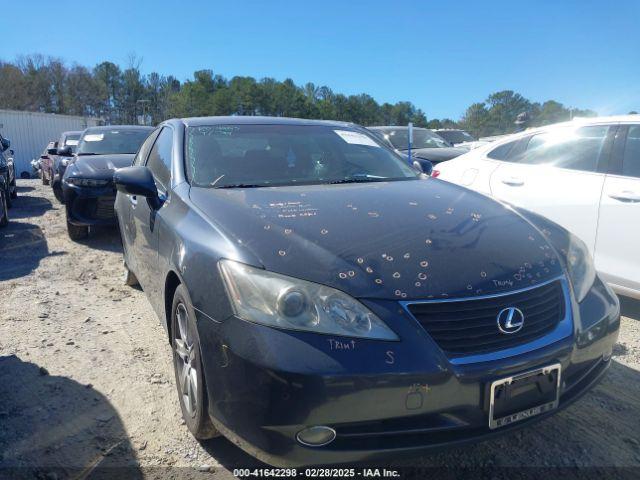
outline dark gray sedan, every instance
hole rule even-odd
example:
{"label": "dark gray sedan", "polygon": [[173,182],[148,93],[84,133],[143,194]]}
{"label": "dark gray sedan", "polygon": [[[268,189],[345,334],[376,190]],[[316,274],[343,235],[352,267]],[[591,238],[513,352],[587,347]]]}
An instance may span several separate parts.
{"label": "dark gray sedan", "polygon": [[552,222],[416,171],[366,129],[346,123],[255,117],[211,117],[164,121],[145,141],[131,166],[115,171],[116,210],[124,247],[125,280],[129,284],[140,283],[167,332],[172,349],[178,396],[187,427],[199,439],[221,434],[264,462],[286,466],[351,462],[409,453],[488,438],[549,416],[575,401],[600,379],[609,365],[619,326],[619,305],[614,294],[597,276],[585,244]]}

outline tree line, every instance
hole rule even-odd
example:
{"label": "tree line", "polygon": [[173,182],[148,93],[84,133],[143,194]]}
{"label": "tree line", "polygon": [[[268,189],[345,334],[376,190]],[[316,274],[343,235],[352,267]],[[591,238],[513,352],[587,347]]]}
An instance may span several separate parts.
{"label": "tree line", "polygon": [[573,116],[592,116],[597,113],[589,110],[569,109],[557,101],[549,100],[543,103],[531,102],[519,94],[509,90],[493,93],[483,102],[471,104],[460,120],[428,119],[425,113],[409,101],[381,104],[368,94],[348,95],[334,92],[331,88],[310,83],[296,85],[290,78],[282,81],[267,77],[259,80],[248,76],[238,76],[228,79],[210,70],[194,71],[193,78],[182,82],[175,77],[153,72],[146,74],[141,71],[141,60],[133,55],[125,68],[107,60],[91,68],[76,64],[70,65],[59,59],[36,54],[21,57],[12,62],[0,60],[0,108],[99,117],[107,124],[134,124],[143,121],[149,124],[156,124],[168,118],[177,117],[219,115],[264,115],[339,120],[365,125],[405,125],[411,121],[417,126],[431,128],[464,128],[477,137],[509,133],[521,128],[514,123],[518,115],[524,115],[529,126],[545,125],[569,119]]}

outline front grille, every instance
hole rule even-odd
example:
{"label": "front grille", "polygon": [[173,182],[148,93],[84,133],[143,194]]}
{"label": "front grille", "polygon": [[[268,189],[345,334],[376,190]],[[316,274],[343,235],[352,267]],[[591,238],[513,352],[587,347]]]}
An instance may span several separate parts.
{"label": "front grille", "polygon": [[95,218],[100,219],[109,219],[114,217],[115,215],[114,205],[115,201],[115,197],[99,197],[96,202],[95,214]]}
{"label": "front grille", "polygon": [[[558,280],[533,289],[505,295],[487,298],[418,303],[410,303],[407,308],[445,353],[455,357],[501,350],[530,342],[552,331],[565,316],[565,304],[562,284]],[[506,334],[500,332],[497,325],[497,316],[501,310],[510,307],[520,308],[524,315],[524,324],[522,329],[516,333]]]}

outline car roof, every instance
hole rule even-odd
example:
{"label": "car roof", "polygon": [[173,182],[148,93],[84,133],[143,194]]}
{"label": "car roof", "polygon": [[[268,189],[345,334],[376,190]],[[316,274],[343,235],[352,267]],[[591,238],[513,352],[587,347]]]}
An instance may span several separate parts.
{"label": "car roof", "polygon": [[[366,127],[367,129],[372,130],[379,130],[392,129],[397,130],[408,129],[408,126],[372,126],[370,127]],[[421,127],[415,127],[414,125],[413,129],[425,130],[429,130],[427,128]]]}
{"label": "car roof", "polygon": [[316,120],[282,117],[256,116],[210,116],[208,117],[192,117],[168,120],[167,122],[177,121],[183,123],[187,126],[192,126],[229,125],[257,124],[268,125],[317,125],[335,127],[356,127],[354,123],[324,120]]}
{"label": "car roof", "polygon": [[106,126],[98,126],[88,127],[84,132],[95,132],[112,130],[116,129],[121,130],[143,130],[150,131],[154,129],[154,127],[147,126],[131,125],[110,125]]}

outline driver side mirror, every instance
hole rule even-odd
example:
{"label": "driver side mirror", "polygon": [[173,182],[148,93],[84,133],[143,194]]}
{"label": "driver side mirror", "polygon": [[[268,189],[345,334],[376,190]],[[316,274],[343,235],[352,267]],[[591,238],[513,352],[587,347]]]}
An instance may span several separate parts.
{"label": "driver side mirror", "polygon": [[1,137],[0,138],[1,151],[3,151],[3,152],[9,148],[11,143],[9,140]]}
{"label": "driver side mirror", "polygon": [[159,197],[156,185],[152,173],[147,167],[141,166],[134,166],[121,168],[116,170],[113,177],[117,190],[123,193],[131,195],[138,195],[146,197],[151,208],[158,209],[162,203]]}
{"label": "driver side mirror", "polygon": [[57,154],[58,156],[62,156],[69,157],[73,155],[72,150],[70,146],[65,146],[57,149]]}
{"label": "driver side mirror", "polygon": [[420,172],[430,176],[433,170],[433,164],[428,160],[422,159],[420,160],[414,160],[413,162],[413,168]]}

